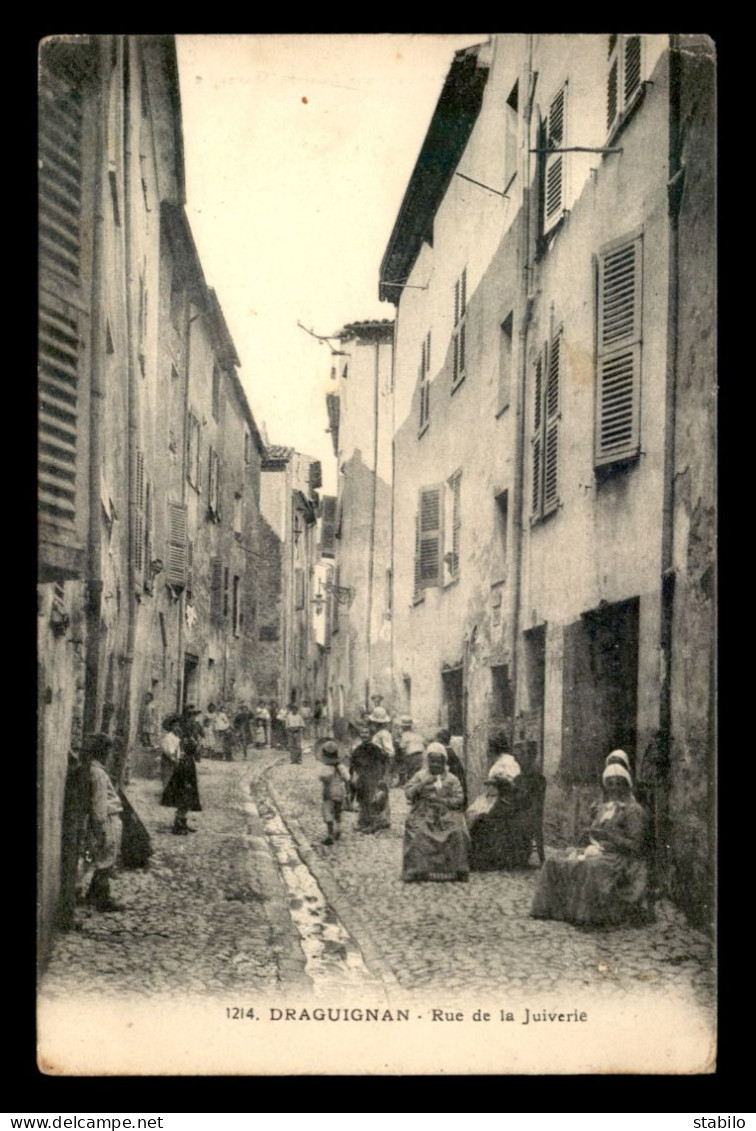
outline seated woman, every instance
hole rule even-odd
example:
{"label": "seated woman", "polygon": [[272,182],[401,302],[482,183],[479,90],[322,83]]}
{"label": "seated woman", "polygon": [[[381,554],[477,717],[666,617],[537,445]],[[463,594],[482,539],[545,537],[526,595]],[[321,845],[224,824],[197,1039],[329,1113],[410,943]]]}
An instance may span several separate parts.
{"label": "seated woman", "polygon": [[505,752],[501,754],[490,769],[484,795],[476,800],[468,809],[467,818],[471,841],[470,866],[473,871],[504,870],[527,866],[530,858],[534,839],[538,840],[538,827],[542,818],[543,780],[541,775],[524,775],[516,758]]}
{"label": "seated woman", "polygon": [[585,847],[567,849],[546,860],[540,876],[531,911],[532,917],[562,920],[578,924],[609,926],[629,921],[642,921],[647,912],[646,822],[644,811],[632,794],[632,779],[624,766],[616,763],[606,767],[602,776],[604,800],[597,810],[585,837]]}
{"label": "seated woman", "polygon": [[441,743],[430,743],[426,751],[427,766],[414,775],[406,787],[405,794],[412,807],[405,826],[402,879],[406,882],[423,880],[442,881],[467,881],[469,871],[467,854],[469,841],[463,810],[463,791],[458,779],[448,771],[446,751]]}

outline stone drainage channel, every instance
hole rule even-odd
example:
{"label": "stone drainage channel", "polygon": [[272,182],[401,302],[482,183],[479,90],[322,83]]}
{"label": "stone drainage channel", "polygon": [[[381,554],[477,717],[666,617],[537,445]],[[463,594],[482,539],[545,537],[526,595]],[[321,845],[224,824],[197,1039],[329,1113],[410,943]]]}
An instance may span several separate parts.
{"label": "stone drainage channel", "polygon": [[359,990],[363,993],[367,991],[385,1001],[387,996],[383,981],[372,973],[366,964],[361,949],[328,902],[320,886],[301,856],[294,837],[282,818],[274,801],[266,790],[257,794],[255,804],[273,852],[287,893],[290,916],[299,936],[305,960],[305,970],[316,997],[325,999]]}

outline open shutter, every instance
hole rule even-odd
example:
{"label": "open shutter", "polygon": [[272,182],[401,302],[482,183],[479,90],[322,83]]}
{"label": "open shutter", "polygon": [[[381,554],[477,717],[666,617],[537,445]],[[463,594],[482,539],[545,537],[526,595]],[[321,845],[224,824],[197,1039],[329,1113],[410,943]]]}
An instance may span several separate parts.
{"label": "open shutter", "polygon": [[145,567],[145,484],[144,453],[137,449],[136,453],[134,491],[135,508],[134,557],[134,564],[137,575],[137,584],[141,585]]}
{"label": "open shutter", "polygon": [[145,493],[144,532],[144,590],[151,593],[154,589],[154,580],[151,565],[154,555],[154,484],[147,479]]}
{"label": "open shutter", "polygon": [[422,591],[420,571],[420,513],[418,508],[415,518],[415,534],[414,557],[414,583],[413,594],[416,598]]}
{"label": "open shutter", "polygon": [[335,528],[337,517],[337,501],[335,496],[323,496],[322,509],[321,557],[335,558]]}
{"label": "open shutter", "polygon": [[531,497],[533,518],[540,517],[542,508],[542,478],[543,474],[542,459],[543,382],[544,358],[543,352],[539,352],[534,365],[534,426],[532,442],[532,493]]}
{"label": "open shutter", "polygon": [[543,489],[543,515],[551,513],[558,506],[558,465],[559,443],[561,363],[562,353],[560,331],[552,339],[548,360],[544,413],[545,421],[543,460],[544,466]]}
{"label": "open shutter", "polygon": [[442,573],[441,569],[442,531],[442,486],[436,486],[420,490],[419,507],[419,585],[421,589],[440,585]]}
{"label": "open shutter", "polygon": [[180,588],[185,586],[186,581],[188,520],[187,506],[183,504],[171,503],[169,507],[168,520],[168,537],[166,571],[166,583],[173,587]]}
{"label": "open shutter", "polygon": [[39,186],[39,238],[40,262],[77,280],[80,275],[82,155],[82,106],[80,92],[73,90],[65,90],[62,84],[45,74],[45,82],[40,92],[39,137],[40,163]]}
{"label": "open shutter", "polygon": [[222,558],[215,558],[211,559],[210,568],[210,608],[211,618],[218,619],[222,616],[223,602],[223,569]]}
{"label": "open shutter", "polygon": [[190,540],[187,544],[187,558],[186,581],[186,596],[191,599],[193,597],[194,549],[194,542]]}
{"label": "open shutter", "polygon": [[[565,161],[563,153],[551,153],[546,155],[544,174],[544,217],[543,230],[545,235],[561,219],[565,205]],[[566,135],[566,98],[567,90],[566,85],[560,89],[552,100],[547,118],[546,135],[546,149],[558,149],[564,147]]]}
{"label": "open shutter", "polygon": [[596,433],[595,437],[596,465],[600,466],[635,456],[640,448],[641,299],[642,293],[642,237],[637,237],[600,254],[598,264],[598,355]]}
{"label": "open shutter", "polygon": [[623,36],[624,56],[623,102],[625,110],[629,107],[641,85],[641,37],[636,35]]}
{"label": "open shutter", "polygon": [[460,567],[460,540],[461,518],[461,471],[452,478],[450,485],[452,493],[452,531],[451,548],[452,558],[450,572],[453,577],[458,576]]}

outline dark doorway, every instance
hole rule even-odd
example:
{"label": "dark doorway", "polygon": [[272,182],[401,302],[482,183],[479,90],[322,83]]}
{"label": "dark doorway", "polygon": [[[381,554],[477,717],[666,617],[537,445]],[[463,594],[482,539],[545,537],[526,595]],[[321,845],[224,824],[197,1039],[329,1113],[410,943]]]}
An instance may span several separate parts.
{"label": "dark doorway", "polygon": [[461,666],[457,668],[442,671],[443,696],[446,718],[446,726],[452,735],[464,735],[464,701],[463,670]]}
{"label": "dark doorway", "polygon": [[579,622],[565,628],[564,647],[563,731],[561,768],[568,781],[596,783],[608,753],[615,748],[623,748],[635,768],[637,711],[639,598],[634,598],[625,602],[603,605],[584,614]]}
{"label": "dark doorway", "polygon": [[189,703],[197,703],[198,677],[199,660],[197,656],[192,654],[186,653],[184,657],[184,674],[183,689],[182,710]]}
{"label": "dark doorway", "polygon": [[509,665],[495,665],[491,667],[492,693],[491,710],[489,722],[489,734],[501,731],[505,732],[509,735],[511,730],[513,707],[513,695],[509,677]]}
{"label": "dark doorway", "polygon": [[527,707],[520,713],[517,738],[519,742],[535,744],[529,748],[534,749],[536,767],[540,770],[543,764],[544,699],[545,683],[545,651],[546,631],[545,624],[524,632],[525,681],[527,692]]}

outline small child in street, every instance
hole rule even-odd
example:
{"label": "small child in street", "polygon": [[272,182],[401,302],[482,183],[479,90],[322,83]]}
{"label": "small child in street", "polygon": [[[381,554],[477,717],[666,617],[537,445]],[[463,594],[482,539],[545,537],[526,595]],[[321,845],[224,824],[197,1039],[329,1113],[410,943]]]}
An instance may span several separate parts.
{"label": "small child in street", "polygon": [[327,828],[327,834],[322,843],[330,846],[341,837],[341,814],[346,801],[349,773],[346,767],[339,762],[338,747],[334,741],[326,741],[320,750],[320,760],[325,766],[319,777],[322,787],[322,812]]}

